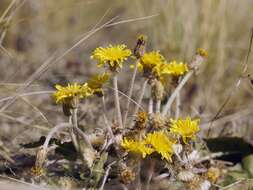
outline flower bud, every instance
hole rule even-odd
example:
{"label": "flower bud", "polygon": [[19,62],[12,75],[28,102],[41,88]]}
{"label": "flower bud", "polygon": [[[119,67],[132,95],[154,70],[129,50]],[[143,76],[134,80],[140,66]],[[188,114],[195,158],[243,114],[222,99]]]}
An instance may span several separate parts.
{"label": "flower bud", "polygon": [[163,100],[162,99],[164,95],[164,87],[161,82],[155,79],[154,81],[153,79],[152,87],[151,89],[153,98],[157,101],[159,100]]}
{"label": "flower bud", "polygon": [[138,59],[144,55],[146,46],[147,36],[143,35],[140,35],[137,40],[137,42],[133,52],[134,52],[135,57]]}

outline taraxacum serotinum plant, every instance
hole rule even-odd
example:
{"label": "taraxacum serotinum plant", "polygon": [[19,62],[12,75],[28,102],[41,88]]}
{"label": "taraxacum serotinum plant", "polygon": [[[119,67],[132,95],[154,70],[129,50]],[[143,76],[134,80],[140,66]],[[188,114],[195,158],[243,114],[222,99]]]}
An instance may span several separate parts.
{"label": "taraxacum serotinum plant", "polygon": [[[208,190],[211,186],[214,177],[208,167],[201,164],[201,154],[199,148],[198,132],[200,131],[200,118],[180,117],[180,93],[184,85],[207,58],[207,52],[202,49],[198,49],[190,64],[180,61],[172,60],[168,61],[158,50],[146,51],[147,37],[141,34],[138,38],[133,52],[123,44],[97,48],[92,52],[91,59],[97,61],[97,67],[105,69],[102,73],[94,75],[82,83],[74,83],[63,86],[59,84],[55,85],[56,90],[54,94],[55,103],[62,105],[64,115],[68,116],[68,121],[55,126],[47,137],[37,156],[37,162],[33,170],[34,175],[42,173],[40,169],[45,168],[46,156],[52,144],[62,147],[62,143],[52,143],[53,134],[66,129],[70,143],[76,155],[76,160],[82,161],[76,174],[81,182],[79,187],[91,189],[110,189],[110,182],[131,189],[149,189],[153,185],[163,181],[167,182],[167,189],[174,185],[180,187],[177,189]],[[84,99],[88,99],[92,101],[91,97],[101,99],[101,114],[104,120],[104,125],[98,133],[95,129],[92,133],[86,131],[80,126],[78,118],[78,111]],[[124,65],[126,69],[131,67],[133,72],[127,95],[120,99],[118,84],[118,77],[122,76]],[[109,85],[112,78],[113,83],[116,118],[108,118],[107,114],[105,96],[108,95],[104,88]],[[133,91],[138,73],[144,82],[139,92],[138,99],[133,101]],[[148,90],[148,105],[143,104],[144,94]],[[133,65],[127,65],[127,59],[135,60]],[[175,107],[171,106],[175,102]]]}

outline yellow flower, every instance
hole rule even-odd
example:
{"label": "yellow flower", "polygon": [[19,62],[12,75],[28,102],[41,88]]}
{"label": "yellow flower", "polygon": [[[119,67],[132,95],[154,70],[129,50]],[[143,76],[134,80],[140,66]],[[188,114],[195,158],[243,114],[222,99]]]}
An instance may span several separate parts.
{"label": "yellow flower", "polygon": [[66,86],[65,87],[58,84],[55,85],[55,88],[58,90],[54,93],[54,97],[57,104],[60,103],[66,103],[70,101],[75,97],[82,98],[93,95],[92,94],[92,90],[89,88],[87,83],[86,83],[82,85],[75,83],[73,84],[69,84]]}
{"label": "yellow flower", "polygon": [[148,74],[152,73],[153,68],[165,62],[165,60],[163,56],[157,51],[151,51],[153,52],[146,53],[141,57],[140,62],[138,65],[138,67],[139,71],[143,71],[144,73]]}
{"label": "yellow flower", "polygon": [[171,119],[171,126],[170,131],[176,134],[179,134],[182,138],[184,143],[187,143],[187,139],[193,139],[193,141],[196,137],[196,133],[200,130],[199,125],[199,119],[191,120],[190,116],[189,118],[188,116],[185,120],[181,119],[175,120]]}
{"label": "yellow flower", "polygon": [[105,83],[109,80],[110,76],[108,73],[102,73],[104,74],[99,74],[95,75],[89,79],[87,83],[89,88],[91,88],[94,92],[94,94],[101,95],[103,95],[103,91],[102,88]]}
{"label": "yellow flower", "polygon": [[205,50],[201,48],[198,48],[197,50],[197,54],[205,58],[209,57],[208,56],[208,52]]}
{"label": "yellow flower", "polygon": [[91,57],[92,59],[96,59],[98,62],[98,67],[108,64],[111,71],[116,71],[117,68],[121,68],[122,66],[123,61],[127,59],[131,54],[131,50],[127,49],[126,50],[126,45],[122,44],[120,45],[114,45],[116,46],[109,45],[108,47],[102,48],[104,47],[99,47],[95,49]]}
{"label": "yellow flower", "polygon": [[98,74],[93,76],[89,79],[87,83],[88,85],[88,87],[92,88],[90,89],[95,89],[102,88],[103,84],[106,83],[109,79],[110,75],[108,73],[104,73],[102,74]]}
{"label": "yellow flower", "polygon": [[155,131],[157,132],[149,133],[147,136],[145,140],[145,142],[153,147],[154,150],[162,156],[162,160],[164,158],[167,160],[171,161],[171,157],[173,154],[173,150],[172,145],[176,142],[171,141],[167,135],[162,131]]}
{"label": "yellow flower", "polygon": [[173,61],[166,64],[163,64],[161,69],[161,73],[160,73],[161,75],[166,74],[172,75],[175,76],[179,76],[184,75],[187,71],[188,73],[189,69],[187,65],[187,64],[180,62]]}
{"label": "yellow flower", "polygon": [[152,154],[154,151],[154,150],[146,145],[144,140],[140,141],[131,140],[131,139],[129,140],[126,138],[125,137],[121,143],[121,145],[126,151],[130,152],[134,152],[142,155],[143,159],[144,158],[148,155]]}

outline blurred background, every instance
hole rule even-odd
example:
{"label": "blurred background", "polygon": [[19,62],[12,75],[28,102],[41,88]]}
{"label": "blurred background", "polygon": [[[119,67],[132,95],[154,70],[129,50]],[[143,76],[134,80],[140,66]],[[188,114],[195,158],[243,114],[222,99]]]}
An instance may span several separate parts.
{"label": "blurred background", "polygon": [[[0,0],[0,7],[0,107],[5,106],[9,97],[19,94],[24,95],[0,113],[0,139],[6,143],[6,147],[18,146],[19,142],[27,142],[31,139],[37,139],[42,134],[46,134],[51,127],[60,122],[68,120],[62,113],[60,106],[56,106],[49,91],[52,91],[55,83],[65,84],[73,81],[84,82],[91,75],[97,73],[96,64],[90,60],[90,54],[96,47],[110,44],[123,43],[133,50],[138,34],[144,34],[148,36],[148,42],[147,51],[158,50],[169,60],[175,60],[190,62],[197,48],[201,47],[207,50],[209,54],[208,59],[196,76],[192,77],[181,94],[182,105],[181,112],[182,117],[189,115],[200,118],[204,132],[210,124],[210,120],[214,117],[233,89],[242,69],[242,65],[248,52],[253,21],[253,0],[247,0],[156,0],[63,0],[59,1],[45,0]],[[247,74],[253,74],[252,65],[253,55],[249,59],[249,66],[241,81],[239,88],[234,92],[232,97],[212,126],[210,136],[239,136],[251,140],[253,136],[252,126],[253,122],[253,87]],[[102,106],[96,97],[84,102],[79,113],[80,123],[87,128],[104,127],[100,111]],[[83,43],[61,58],[62,53],[71,47],[95,27],[98,27],[113,18],[115,22],[133,19],[133,22],[128,22],[104,28],[91,36]],[[44,63],[52,56],[59,59],[58,63],[49,62],[50,67],[26,89],[21,92],[17,90],[23,87],[27,79]],[[120,76],[119,86],[122,93],[127,91],[132,71],[126,66]],[[114,114],[111,85],[108,85],[106,92],[108,115],[113,118]],[[143,81],[140,76],[136,82],[134,98],[138,96],[138,91]],[[151,16],[153,17],[140,20],[136,19]],[[32,92],[38,92],[37,94],[28,96]],[[120,101],[125,102],[124,96]],[[127,64],[132,63],[131,59]]]}

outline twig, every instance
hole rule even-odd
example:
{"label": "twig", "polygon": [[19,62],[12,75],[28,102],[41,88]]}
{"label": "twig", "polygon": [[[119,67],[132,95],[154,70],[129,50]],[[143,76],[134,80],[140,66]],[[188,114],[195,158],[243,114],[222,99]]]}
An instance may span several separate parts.
{"label": "twig", "polygon": [[114,100],[117,113],[118,123],[120,128],[123,128],[122,117],[121,112],[119,99],[118,88],[118,81],[117,76],[116,74],[113,78],[114,94]]}
{"label": "twig", "polygon": [[39,109],[38,107],[33,104],[24,97],[22,97],[22,99],[27,105],[31,106],[33,110],[39,113],[39,114],[43,119],[44,121],[45,119],[46,123],[48,123],[49,126],[52,127],[52,125],[46,117]]}
{"label": "twig", "polygon": [[[23,0],[19,5],[14,8],[14,9],[7,18],[5,22],[6,25],[10,25],[9,24],[19,8],[22,7],[26,0]],[[0,21],[1,22],[4,17],[6,17],[8,13],[15,4],[17,1],[18,0],[13,0],[10,4],[8,8],[6,10],[2,15]],[[5,37],[7,33],[7,27],[6,27],[1,34],[0,39],[0,44],[2,44]]]}
{"label": "twig", "polygon": [[166,104],[163,109],[162,114],[162,116],[165,116],[168,112],[169,111],[171,106],[177,95],[185,84],[190,78],[193,75],[194,71],[192,70],[190,71],[186,74],[182,80],[176,88],[172,94],[169,98]]}
{"label": "twig", "polygon": [[8,57],[13,58],[12,54],[5,48],[0,44],[0,50],[2,50],[2,52],[6,54]]}
{"label": "twig", "polygon": [[124,20],[112,23],[106,25],[105,27],[110,27],[115,25],[127,23],[139,21],[148,19],[153,18],[159,16],[159,14],[153,14],[155,15],[144,16],[146,17],[141,17],[137,18],[129,19]]}
{"label": "twig", "polygon": [[8,13],[15,4],[17,1],[18,0],[12,0],[11,2],[5,10],[3,14],[1,15],[0,20],[1,21],[6,17]]}
{"label": "twig", "polygon": [[18,97],[31,96],[35,95],[48,94],[52,94],[56,91],[36,91],[34,92],[30,92],[19,94],[15,96],[10,96],[0,99],[0,103],[7,101],[14,98],[15,97],[20,98]]}

